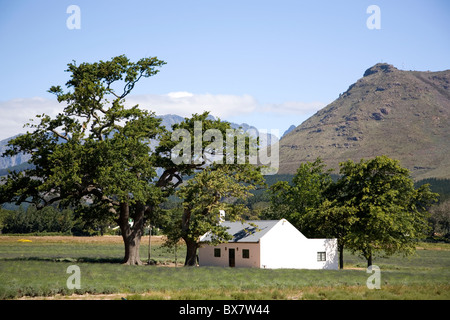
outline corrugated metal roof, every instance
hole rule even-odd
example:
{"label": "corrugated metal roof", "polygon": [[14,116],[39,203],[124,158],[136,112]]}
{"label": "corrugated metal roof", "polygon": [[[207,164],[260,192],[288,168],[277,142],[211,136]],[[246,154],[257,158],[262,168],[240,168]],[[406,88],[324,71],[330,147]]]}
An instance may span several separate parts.
{"label": "corrugated metal roof", "polygon": [[[222,222],[220,226],[224,226],[228,228],[228,233],[232,235],[233,239],[228,242],[259,242],[260,238],[266,234],[271,228],[277,224],[281,220],[251,220],[244,223],[238,221],[234,222],[226,221]],[[203,242],[210,241],[211,237],[209,233],[202,237],[200,241]]]}

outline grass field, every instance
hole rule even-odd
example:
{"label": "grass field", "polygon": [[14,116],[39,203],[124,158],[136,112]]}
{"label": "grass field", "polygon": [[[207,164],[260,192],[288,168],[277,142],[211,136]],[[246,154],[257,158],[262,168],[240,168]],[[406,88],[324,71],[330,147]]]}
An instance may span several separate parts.
{"label": "grass field", "polygon": [[[151,260],[157,261],[157,265],[127,266],[120,264],[123,253],[123,245],[120,237],[92,237],[88,238],[66,237],[20,237],[0,236],[0,299],[40,298],[44,299],[241,299],[450,299],[450,244],[421,244],[415,256],[404,258],[399,256],[375,259],[374,263],[381,268],[381,290],[369,290],[365,284],[370,274],[366,273],[366,262],[346,252],[344,270],[296,270],[288,269],[274,270],[206,267],[192,268],[183,268],[185,249],[182,245],[177,249],[178,267],[175,267],[175,255],[173,250],[162,247],[161,238],[152,238]],[[81,289],[68,289],[66,283],[70,275],[66,271],[69,265],[78,265],[81,272]],[[141,251],[141,259],[147,262],[148,248],[148,236],[142,240]]]}

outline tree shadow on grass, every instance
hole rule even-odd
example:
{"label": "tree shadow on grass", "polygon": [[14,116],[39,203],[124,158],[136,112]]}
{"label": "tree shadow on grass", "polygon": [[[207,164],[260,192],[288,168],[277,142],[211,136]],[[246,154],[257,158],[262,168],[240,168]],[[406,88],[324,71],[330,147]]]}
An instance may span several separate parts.
{"label": "tree shadow on grass", "polygon": [[36,257],[30,256],[32,257],[25,257],[5,258],[0,260],[9,261],[36,261],[59,262],[63,262],[84,263],[106,263],[119,264],[123,263],[123,258],[103,257],[79,257],[75,258],[69,257]]}

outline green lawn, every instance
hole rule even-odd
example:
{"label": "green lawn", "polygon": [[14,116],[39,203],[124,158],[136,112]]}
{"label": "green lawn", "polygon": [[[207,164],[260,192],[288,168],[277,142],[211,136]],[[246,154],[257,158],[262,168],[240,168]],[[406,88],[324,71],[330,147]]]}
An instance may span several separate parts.
{"label": "green lawn", "polygon": [[[152,245],[151,258],[159,262],[157,266],[126,266],[120,264],[123,248],[121,243],[97,243],[64,241],[47,241],[19,242],[17,237],[6,239],[0,236],[0,299],[11,299],[31,296],[48,297],[61,294],[63,298],[75,294],[110,294],[109,298],[148,299],[450,299],[450,245],[442,245],[438,248],[424,245],[427,250],[418,250],[416,255],[409,258],[396,257],[375,259],[373,263],[381,267],[381,290],[369,290],[365,285],[370,274],[366,273],[364,261],[346,252],[345,262],[349,269],[339,270],[296,270],[288,269],[276,270],[202,267],[196,268],[184,268],[180,266],[184,256],[184,247],[178,250],[179,268],[162,266],[161,263],[174,262],[174,252],[157,244]],[[66,273],[67,267],[74,264],[80,267],[81,275],[81,288],[69,290],[66,285],[67,278],[71,275]],[[146,261],[148,247],[145,242],[141,249],[141,259]]]}
{"label": "green lawn", "polygon": [[[8,241],[0,241],[0,261],[5,260],[24,260],[86,262],[104,262],[119,263],[123,260],[124,251],[123,244],[119,243],[101,242],[71,242],[67,240],[61,241],[55,240],[51,242],[51,237],[45,237],[45,240],[29,242],[20,242],[21,237],[9,237]],[[156,260],[158,264],[175,262],[174,250],[163,246],[159,243],[152,245],[151,256],[151,260]],[[140,254],[142,261],[147,261],[148,257],[148,242],[140,246]],[[184,264],[185,247],[183,246],[177,250],[178,262]]]}

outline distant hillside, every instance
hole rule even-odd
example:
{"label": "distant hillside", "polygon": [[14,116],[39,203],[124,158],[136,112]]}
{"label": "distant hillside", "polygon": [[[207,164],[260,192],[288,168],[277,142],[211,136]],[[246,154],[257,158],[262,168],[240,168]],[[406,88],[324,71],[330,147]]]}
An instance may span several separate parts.
{"label": "distant hillside", "polygon": [[[246,123],[237,124],[237,123],[230,122],[231,129],[241,129],[245,132],[249,132],[251,134],[255,133],[255,134],[259,135],[261,145],[270,145],[279,140],[279,137],[274,136],[270,133],[262,133],[264,132],[259,133],[258,129],[255,127]],[[162,123],[169,131],[173,124],[182,122],[184,119],[184,117],[172,114],[165,114],[167,115],[156,116],[162,119],[161,125]],[[213,120],[217,119],[213,116],[209,114],[208,118]]]}
{"label": "distant hillside", "polygon": [[416,180],[428,178],[450,178],[450,70],[435,72],[402,71],[389,64],[380,63],[366,70],[363,77],[353,84],[333,102],[308,119],[281,139],[280,144],[280,173],[294,173],[301,162],[311,161],[320,156],[331,168],[338,168],[338,164],[349,159],[356,161],[384,154],[392,158],[400,160],[401,164],[411,170],[413,176]]}
{"label": "distant hillside", "polygon": [[1,157],[2,154],[8,149],[7,145],[8,141],[16,137],[17,137],[17,135],[4,140],[0,140],[0,169],[2,169],[20,165],[21,164],[28,161],[30,159],[29,155],[20,154],[12,157]]}
{"label": "distant hillside", "polygon": [[292,125],[283,133],[282,137],[283,137],[295,129],[297,127],[294,125]]}

